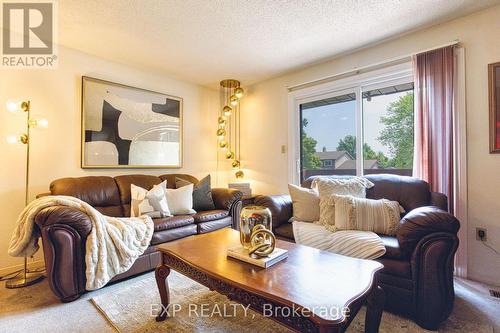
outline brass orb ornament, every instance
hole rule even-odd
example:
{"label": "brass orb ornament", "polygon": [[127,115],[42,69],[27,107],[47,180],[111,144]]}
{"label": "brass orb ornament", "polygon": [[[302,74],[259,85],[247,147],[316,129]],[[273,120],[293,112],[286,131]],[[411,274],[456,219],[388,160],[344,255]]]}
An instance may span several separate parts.
{"label": "brass orb ornament", "polygon": [[223,117],[224,116],[219,116],[218,118],[218,122],[219,126],[224,127],[225,127],[227,118]]}
{"label": "brass orb ornament", "polygon": [[232,151],[230,151],[226,153],[226,159],[233,159],[234,157],[234,152]]}
{"label": "brass orb ornament", "polygon": [[226,130],[222,128],[219,128],[216,133],[219,138],[222,139],[223,139],[226,134]]}
{"label": "brass orb ornament", "polygon": [[238,160],[234,160],[232,163],[232,167],[234,168],[238,168],[240,165],[240,161]]}
{"label": "brass orb ornament", "polygon": [[233,107],[236,106],[237,106],[239,100],[237,96],[235,95],[231,95],[230,98],[230,103]]}
{"label": "brass orb ornament", "polygon": [[225,116],[230,116],[232,114],[233,108],[227,105],[225,107],[224,105],[223,112]]}
{"label": "brass orb ornament", "polygon": [[244,94],[244,90],[240,87],[239,87],[234,90],[234,95],[239,99],[241,99],[242,98]]}
{"label": "brass orb ornament", "polygon": [[235,173],[235,177],[238,179],[240,179],[244,178],[244,172],[240,170],[239,170]]}
{"label": "brass orb ornament", "polygon": [[225,141],[220,141],[219,143],[219,147],[223,149],[223,150],[227,149],[227,142]]}

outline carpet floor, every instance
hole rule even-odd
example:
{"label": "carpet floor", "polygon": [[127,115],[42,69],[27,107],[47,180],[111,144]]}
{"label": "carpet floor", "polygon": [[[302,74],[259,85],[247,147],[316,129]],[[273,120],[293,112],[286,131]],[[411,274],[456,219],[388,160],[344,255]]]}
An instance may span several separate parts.
{"label": "carpet floor", "polygon": [[[158,324],[150,314],[156,310],[159,299],[154,280],[154,275],[150,272],[84,295],[76,301],[63,304],[52,294],[46,280],[36,285],[21,289],[0,289],[0,332],[154,332],[271,332],[276,333],[289,331],[271,320],[249,310],[246,316],[242,307],[232,306],[225,298],[174,272],[169,279],[171,287],[171,302],[182,305],[183,310],[179,311],[176,316]],[[463,332],[474,332],[500,333],[500,300],[490,296],[487,287],[482,284],[455,278],[456,300],[452,315],[442,326],[439,331],[448,333]],[[409,320],[384,312],[381,325],[381,333],[427,332]],[[356,317],[347,332],[354,333],[363,331],[364,314],[363,309]],[[189,315],[187,302],[198,304],[196,310]],[[227,311],[224,319],[218,311],[214,312],[215,308]],[[202,304],[209,304],[204,314]],[[212,318],[206,318],[206,313],[213,313]],[[237,310],[234,316],[233,308]]]}

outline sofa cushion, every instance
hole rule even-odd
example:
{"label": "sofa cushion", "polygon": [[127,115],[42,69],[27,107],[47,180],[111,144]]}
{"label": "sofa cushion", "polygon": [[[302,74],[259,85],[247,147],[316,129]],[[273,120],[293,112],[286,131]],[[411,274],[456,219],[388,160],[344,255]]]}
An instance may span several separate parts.
{"label": "sofa cushion", "polygon": [[379,235],[386,249],[386,254],[382,257],[385,258],[400,259],[409,258],[408,254],[401,250],[399,243],[396,237],[392,236]]}
{"label": "sofa cushion", "polygon": [[282,239],[289,240],[293,241],[294,239],[293,231],[293,227],[291,223],[286,223],[274,228],[274,232],[277,237]]}
{"label": "sofa cushion", "polygon": [[174,240],[197,234],[197,226],[195,223],[172,229],[159,231],[158,232],[154,232],[151,241],[151,245],[157,245]]}
{"label": "sofa cushion", "polygon": [[231,226],[232,225],[232,221],[231,217],[224,217],[226,218],[199,223],[197,225],[197,232],[200,234],[210,232],[227,227]]}
{"label": "sofa cushion", "polygon": [[384,198],[393,201],[398,201],[403,208],[408,212],[419,207],[429,205],[431,197],[430,188],[428,183],[419,179],[411,177],[385,174],[378,174],[374,175],[366,175],[366,178],[376,185],[369,189],[368,188],[366,197],[372,199],[382,199]]}
{"label": "sofa cushion", "polygon": [[122,217],[124,213],[121,206],[119,191],[117,186],[113,178],[105,176],[86,176],[88,177],[68,178],[63,178],[53,181],[50,185],[50,189],[51,195],[63,195],[75,197],[89,204],[105,215],[117,217]]}
{"label": "sofa cushion", "polygon": [[215,220],[223,218],[228,216],[229,212],[225,210],[209,210],[205,211],[202,211],[197,213],[191,216],[193,217],[195,222],[198,223],[206,222]]}
{"label": "sofa cushion", "polygon": [[196,177],[186,174],[163,174],[165,175],[160,175],[159,177],[163,182],[163,180],[167,180],[167,188],[175,189],[176,187],[176,178],[178,177],[188,181],[194,184],[198,183],[198,179]]}
{"label": "sofa cushion", "polygon": [[155,232],[177,228],[188,225],[194,223],[194,219],[192,216],[188,215],[180,215],[176,216],[173,216],[153,219],[154,226],[154,230]]}
{"label": "sofa cushion", "polygon": [[409,259],[392,259],[384,257],[375,260],[385,265],[381,272],[382,273],[403,277],[408,279],[412,279],[411,268],[411,264]]}

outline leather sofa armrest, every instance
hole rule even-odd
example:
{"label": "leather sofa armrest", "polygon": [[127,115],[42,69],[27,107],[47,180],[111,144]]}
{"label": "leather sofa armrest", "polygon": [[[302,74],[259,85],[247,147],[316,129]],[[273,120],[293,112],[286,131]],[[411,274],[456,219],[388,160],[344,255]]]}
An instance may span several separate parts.
{"label": "leather sofa armrest", "polygon": [[50,288],[58,298],[64,302],[68,302],[77,299],[85,290],[86,277],[85,274],[85,258],[86,240],[92,228],[92,224],[88,215],[74,208],[63,206],[53,206],[42,210],[35,216],[35,222],[41,232],[46,270]]}
{"label": "leather sofa armrest", "polygon": [[268,196],[258,195],[254,200],[254,204],[259,206],[263,206],[267,208],[271,211],[272,215],[272,219],[273,229],[287,222],[293,215],[292,201],[289,195],[272,195]]}
{"label": "leather sofa armrest", "polygon": [[41,193],[36,195],[36,199],[40,199],[39,198],[48,196],[53,195],[49,192],[44,192],[46,193]]}
{"label": "leather sofa armrest", "polygon": [[35,222],[40,229],[57,224],[62,224],[71,227],[79,234],[82,239],[86,239],[92,228],[92,224],[88,215],[75,208],[63,206],[52,206],[39,211],[35,218]]}
{"label": "leather sofa armrest", "polygon": [[399,242],[401,249],[407,253],[412,253],[418,243],[425,237],[433,233],[444,232],[456,235],[460,227],[459,221],[451,214],[437,207],[431,206],[423,206],[415,209],[411,211],[401,219],[400,224],[396,232],[396,236]]}
{"label": "leather sofa armrest", "polygon": [[234,189],[224,188],[212,188],[212,196],[216,209],[226,210],[230,211],[232,206],[235,202],[240,201],[243,195],[242,192]]}
{"label": "leather sofa armrest", "polygon": [[439,208],[445,211],[449,211],[448,207],[448,203],[447,196],[444,194],[437,192],[431,192],[431,206],[434,206]]}

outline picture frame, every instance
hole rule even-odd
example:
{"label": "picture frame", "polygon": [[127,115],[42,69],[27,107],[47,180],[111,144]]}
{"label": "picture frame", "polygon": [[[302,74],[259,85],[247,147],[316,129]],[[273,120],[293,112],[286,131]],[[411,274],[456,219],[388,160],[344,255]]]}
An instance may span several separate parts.
{"label": "picture frame", "polygon": [[82,75],[81,124],[81,168],[88,169],[112,168],[117,169],[125,168],[146,169],[181,168],[183,160],[183,98],[175,96]]}
{"label": "picture frame", "polygon": [[489,116],[490,130],[489,128],[490,136],[490,153],[500,153],[500,62],[488,64],[489,99]]}

